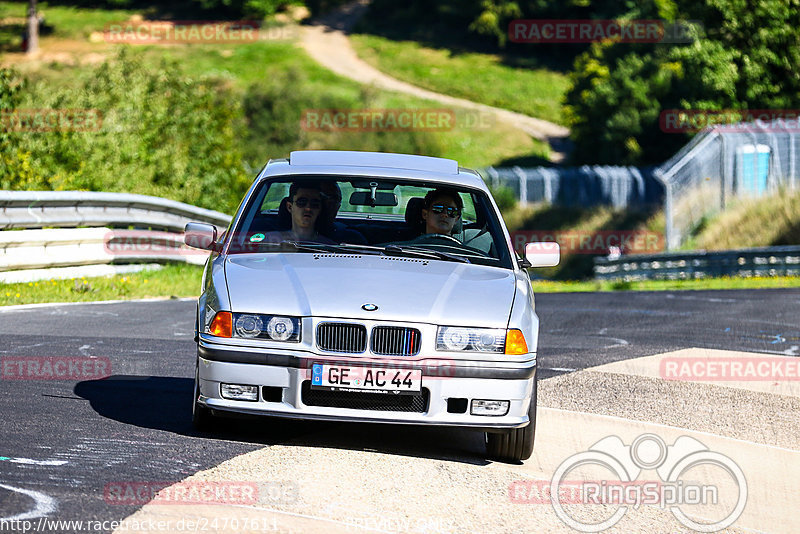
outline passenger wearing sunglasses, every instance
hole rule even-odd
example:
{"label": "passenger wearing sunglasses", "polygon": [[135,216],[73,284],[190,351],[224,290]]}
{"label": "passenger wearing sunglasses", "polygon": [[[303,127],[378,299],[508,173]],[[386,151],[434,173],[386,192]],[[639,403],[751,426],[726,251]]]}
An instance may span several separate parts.
{"label": "passenger wearing sunglasses", "polygon": [[439,188],[431,191],[425,196],[421,213],[422,219],[425,224],[425,234],[440,234],[448,236],[452,235],[454,227],[460,218],[464,203],[456,191],[443,188]]}
{"label": "passenger wearing sunglasses", "polygon": [[335,242],[320,233],[324,227],[326,218],[323,213],[325,208],[320,185],[315,183],[295,182],[290,187],[288,200],[286,200],[286,208],[291,220],[291,230],[271,232],[266,235],[266,240],[277,242],[285,240],[294,241],[308,241],[331,244]]}

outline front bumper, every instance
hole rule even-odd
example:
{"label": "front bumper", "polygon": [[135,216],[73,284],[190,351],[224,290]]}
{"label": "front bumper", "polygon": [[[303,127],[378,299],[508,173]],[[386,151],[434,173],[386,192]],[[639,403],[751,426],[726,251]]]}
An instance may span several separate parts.
{"label": "front bumper", "polygon": [[[529,422],[528,410],[536,376],[535,354],[525,362],[494,362],[463,360],[421,359],[406,361],[365,358],[325,357],[305,352],[267,353],[250,348],[214,344],[201,340],[198,348],[199,402],[212,410],[303,419],[468,427],[492,431],[526,426]],[[427,391],[424,409],[413,411],[399,411],[338,405],[334,406],[308,405],[308,399],[311,362],[320,362],[367,366],[422,369],[422,388]],[[220,393],[220,383],[252,385],[259,386],[259,401],[242,401],[223,399]],[[508,400],[510,409],[504,416],[487,416],[471,415],[469,407],[472,399]],[[448,412],[448,399],[467,399],[466,413]],[[281,389],[280,399],[264,400],[263,386]]]}

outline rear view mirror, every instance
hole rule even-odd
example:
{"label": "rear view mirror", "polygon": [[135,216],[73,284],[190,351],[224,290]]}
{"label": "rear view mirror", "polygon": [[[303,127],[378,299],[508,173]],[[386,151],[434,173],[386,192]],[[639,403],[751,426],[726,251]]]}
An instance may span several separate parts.
{"label": "rear view mirror", "polygon": [[374,192],[374,201],[371,192],[366,192],[356,191],[351,194],[349,201],[351,205],[369,206],[373,207],[378,206],[398,206],[398,199],[396,193],[378,192]]}
{"label": "rear view mirror", "polygon": [[217,230],[215,226],[205,223],[190,222],[186,224],[184,234],[184,243],[190,247],[208,250],[214,250],[215,243],[217,239]]}
{"label": "rear view mirror", "polygon": [[532,242],[525,245],[525,260],[530,263],[530,267],[552,267],[557,266],[560,262],[560,245],[556,242]]}

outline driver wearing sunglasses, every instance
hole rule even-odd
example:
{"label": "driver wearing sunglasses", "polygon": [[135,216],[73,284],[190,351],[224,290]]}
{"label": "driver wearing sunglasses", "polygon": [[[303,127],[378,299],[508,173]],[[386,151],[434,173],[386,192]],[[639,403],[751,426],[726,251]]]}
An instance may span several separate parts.
{"label": "driver wearing sunglasses", "polygon": [[463,202],[457,192],[451,189],[440,188],[431,191],[425,196],[421,213],[422,218],[425,225],[425,234],[440,234],[451,236],[456,223],[460,218],[463,207]]}

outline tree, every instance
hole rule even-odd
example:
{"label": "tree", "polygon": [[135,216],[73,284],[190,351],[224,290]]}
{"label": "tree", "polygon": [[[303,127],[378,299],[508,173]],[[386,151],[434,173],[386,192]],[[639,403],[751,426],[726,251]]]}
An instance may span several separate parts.
{"label": "tree", "polygon": [[27,54],[33,54],[38,51],[39,41],[39,21],[37,11],[37,0],[29,0],[28,11],[27,40]]}
{"label": "tree", "polygon": [[760,0],[753,2],[738,0],[705,0],[695,3],[684,0],[677,4],[678,18],[701,21],[705,30],[690,44],[633,45],[626,43],[595,44],[576,60],[570,87],[566,95],[566,113],[575,145],[575,163],[649,164],[662,162],[688,141],[689,136],[661,132],[659,117],[662,111],[672,109],[720,110],[727,109],[785,109],[794,107],[800,93],[800,80],[795,66],[800,62],[800,13],[785,0]]}

